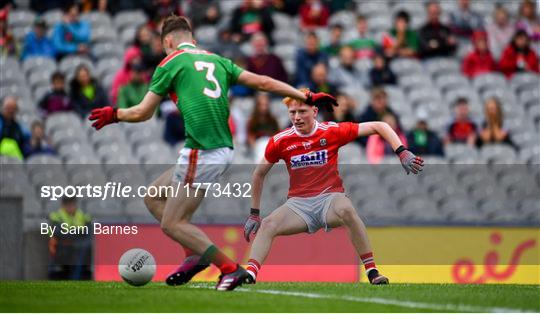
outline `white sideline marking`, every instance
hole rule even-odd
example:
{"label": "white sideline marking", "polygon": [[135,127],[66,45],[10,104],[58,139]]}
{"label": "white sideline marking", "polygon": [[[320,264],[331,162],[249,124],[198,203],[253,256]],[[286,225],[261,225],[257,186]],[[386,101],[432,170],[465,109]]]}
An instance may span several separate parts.
{"label": "white sideline marking", "polygon": [[[293,296],[316,299],[327,299],[348,301],[355,302],[380,304],[387,305],[391,305],[416,309],[427,309],[445,312],[451,311],[464,312],[487,313],[485,312],[498,313],[508,312],[515,313],[528,313],[533,311],[530,311],[520,309],[496,307],[486,307],[457,304],[443,304],[408,301],[397,300],[373,297],[361,297],[342,295],[332,295],[294,291],[287,291],[263,289],[256,289],[238,288],[234,291],[278,295]],[[192,285],[194,284],[186,286],[192,288],[213,289],[212,286],[202,284]]]}

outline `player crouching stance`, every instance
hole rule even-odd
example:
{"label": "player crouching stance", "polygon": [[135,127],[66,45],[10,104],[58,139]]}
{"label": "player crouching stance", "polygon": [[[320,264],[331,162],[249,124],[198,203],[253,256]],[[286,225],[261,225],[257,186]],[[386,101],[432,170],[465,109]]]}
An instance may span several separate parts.
{"label": "player crouching stance", "polygon": [[[347,228],[352,243],[362,261],[371,284],[389,284],[389,279],[380,274],[376,267],[366,228],[346,194],[337,168],[338,149],[360,136],[379,135],[391,144],[392,148],[399,157],[406,172],[416,174],[423,169],[423,160],[406,149],[390,126],[383,122],[370,122],[358,124],[349,122],[341,123],[328,122],[323,124],[316,120],[318,109],[314,107],[290,98],[285,98],[284,102],[288,107],[289,116],[293,126],[279,133],[269,140],[263,161],[258,165],[253,175],[252,209],[244,228],[244,235],[247,241],[252,233],[257,234],[252,245],[247,270],[251,277],[251,282],[255,283],[257,275],[269,252],[273,240],[276,236],[297,234],[304,232],[313,233],[322,228],[326,230],[342,226]],[[290,185],[287,202],[261,221],[259,211],[264,178],[273,165],[281,159],[285,161],[289,173]]]}

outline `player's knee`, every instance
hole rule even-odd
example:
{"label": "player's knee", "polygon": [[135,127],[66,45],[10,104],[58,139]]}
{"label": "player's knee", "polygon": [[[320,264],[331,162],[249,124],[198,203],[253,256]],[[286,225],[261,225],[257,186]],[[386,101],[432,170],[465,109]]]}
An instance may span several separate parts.
{"label": "player's knee", "polygon": [[268,217],[267,217],[262,220],[261,225],[259,232],[264,233],[266,233],[272,235],[276,235],[278,230],[278,225],[274,218]]}
{"label": "player's knee", "polygon": [[337,209],[337,214],[344,222],[349,221],[357,217],[358,215],[356,211],[353,207],[345,207],[338,210]]}

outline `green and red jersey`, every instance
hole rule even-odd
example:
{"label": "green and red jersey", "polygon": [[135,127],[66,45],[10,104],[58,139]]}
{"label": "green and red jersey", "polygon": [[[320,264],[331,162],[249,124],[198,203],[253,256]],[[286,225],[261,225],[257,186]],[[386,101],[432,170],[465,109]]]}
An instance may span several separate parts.
{"label": "green and red jersey", "polygon": [[163,59],[154,72],[149,90],[161,96],[169,95],[183,114],[186,132],[186,147],[197,149],[212,149],[224,147],[233,147],[232,135],[228,125],[229,113],[228,92],[231,85],[235,84],[238,77],[243,70],[228,59],[198,48],[193,44],[183,43],[178,46],[177,50]]}

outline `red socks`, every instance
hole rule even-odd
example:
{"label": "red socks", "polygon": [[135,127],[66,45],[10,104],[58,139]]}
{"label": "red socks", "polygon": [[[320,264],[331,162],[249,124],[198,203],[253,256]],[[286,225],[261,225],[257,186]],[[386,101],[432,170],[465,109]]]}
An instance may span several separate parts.
{"label": "red socks", "polygon": [[260,263],[254,259],[249,259],[247,269],[246,269],[249,274],[253,277],[253,280],[256,280],[256,278],[261,267]]}
{"label": "red socks", "polygon": [[365,267],[366,273],[369,273],[371,269],[376,269],[376,266],[374,261],[373,254],[371,251],[360,256],[360,258]]}
{"label": "red socks", "polygon": [[238,265],[218,249],[215,245],[211,245],[202,255],[201,260],[204,263],[212,263],[218,267],[222,273],[222,274],[226,274],[231,273],[237,270]]}

